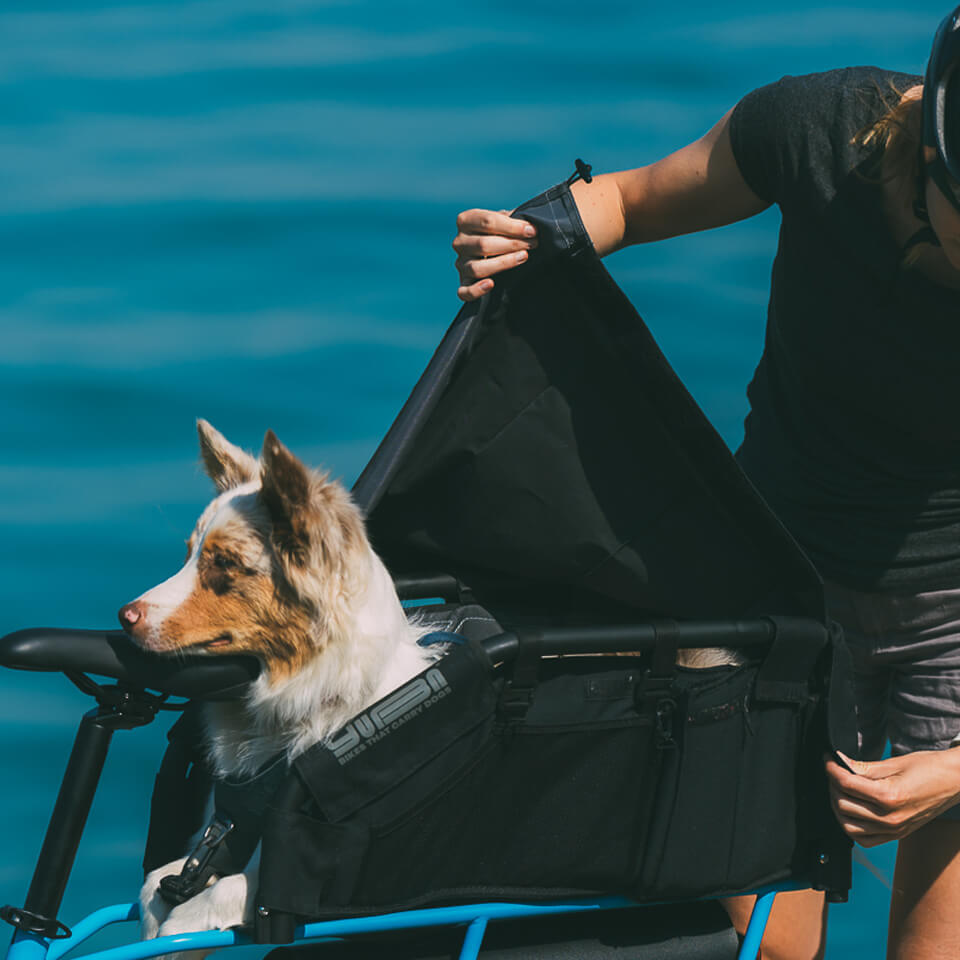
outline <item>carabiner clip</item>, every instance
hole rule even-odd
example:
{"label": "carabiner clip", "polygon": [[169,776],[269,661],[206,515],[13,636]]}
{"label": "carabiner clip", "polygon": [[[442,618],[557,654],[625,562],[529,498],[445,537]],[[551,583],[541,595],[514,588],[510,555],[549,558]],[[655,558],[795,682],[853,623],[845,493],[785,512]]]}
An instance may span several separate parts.
{"label": "carabiner clip", "polygon": [[187,859],[179,875],[171,875],[161,878],[159,891],[164,900],[173,905],[181,904],[204,889],[215,872],[211,865],[211,861],[228,834],[234,829],[234,823],[228,819],[215,816],[205,830],[203,836]]}

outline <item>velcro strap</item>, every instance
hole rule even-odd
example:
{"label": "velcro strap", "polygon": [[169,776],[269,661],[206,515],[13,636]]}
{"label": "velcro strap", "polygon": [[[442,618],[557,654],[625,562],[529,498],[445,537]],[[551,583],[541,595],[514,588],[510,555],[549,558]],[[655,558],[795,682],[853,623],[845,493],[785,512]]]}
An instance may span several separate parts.
{"label": "velcro strap", "polygon": [[828,642],[828,632],[823,624],[813,619],[785,617],[769,617],[775,628],[775,636],[770,649],[758,673],[755,688],[756,700],[800,703],[806,700],[810,692],[810,679],[817,661]]}

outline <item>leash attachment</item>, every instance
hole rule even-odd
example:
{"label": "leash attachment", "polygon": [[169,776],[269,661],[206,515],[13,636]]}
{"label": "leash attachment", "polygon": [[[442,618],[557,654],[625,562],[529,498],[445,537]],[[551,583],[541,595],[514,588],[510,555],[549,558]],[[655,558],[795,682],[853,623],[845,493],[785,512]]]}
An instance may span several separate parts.
{"label": "leash attachment", "polygon": [[178,905],[193,897],[207,886],[211,878],[217,875],[216,867],[212,861],[226,838],[235,828],[231,820],[214,816],[197,845],[189,856],[179,875],[161,878],[159,889],[160,894],[170,905]]}

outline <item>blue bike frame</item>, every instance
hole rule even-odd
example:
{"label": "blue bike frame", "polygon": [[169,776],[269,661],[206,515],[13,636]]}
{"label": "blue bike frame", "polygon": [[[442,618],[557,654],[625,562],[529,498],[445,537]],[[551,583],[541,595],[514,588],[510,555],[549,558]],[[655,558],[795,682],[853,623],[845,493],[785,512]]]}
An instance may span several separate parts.
{"label": "blue bike frame", "polygon": [[[486,903],[415,910],[359,918],[323,921],[301,925],[295,932],[294,944],[340,941],[353,935],[436,926],[461,926],[466,928],[458,960],[476,960],[489,921],[638,906],[634,901],[611,897],[565,901],[549,904]],[[78,922],[68,937],[52,940],[17,930],[7,952],[7,960],[57,960],[107,926],[139,919],[139,904],[127,903],[101,908]],[[83,960],[141,960],[170,953],[197,949],[212,950],[253,944],[253,940],[238,929],[220,931],[204,931],[140,941],[83,955]],[[757,899],[737,960],[756,960],[767,921],[777,892],[798,887],[784,885],[757,891]]]}

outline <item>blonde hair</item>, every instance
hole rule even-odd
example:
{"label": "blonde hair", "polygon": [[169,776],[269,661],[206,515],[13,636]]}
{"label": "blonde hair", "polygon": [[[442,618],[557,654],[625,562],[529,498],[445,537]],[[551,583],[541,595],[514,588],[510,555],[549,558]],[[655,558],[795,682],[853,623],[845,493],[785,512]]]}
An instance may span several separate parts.
{"label": "blonde hair", "polygon": [[890,91],[893,97],[881,95],[887,110],[877,121],[855,134],[851,141],[858,146],[882,149],[885,159],[885,166],[890,173],[882,179],[890,179],[904,176],[909,179],[917,176],[922,134],[922,106],[920,97],[905,98],[904,93],[891,84]]}
{"label": "blonde hair", "polygon": [[[919,96],[906,97],[904,92],[891,84],[888,93],[877,90],[887,108],[885,113],[876,121],[855,134],[851,142],[857,146],[877,150],[883,162],[876,165],[876,176],[869,178],[878,183],[900,181],[901,195],[905,194],[912,201],[920,167],[920,158],[922,139],[922,102]],[[919,258],[921,250],[916,245],[906,251],[900,265],[906,267],[911,265]]]}

